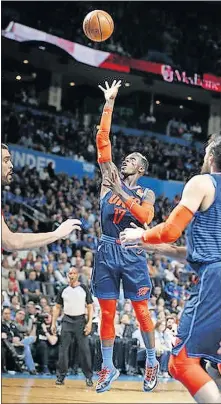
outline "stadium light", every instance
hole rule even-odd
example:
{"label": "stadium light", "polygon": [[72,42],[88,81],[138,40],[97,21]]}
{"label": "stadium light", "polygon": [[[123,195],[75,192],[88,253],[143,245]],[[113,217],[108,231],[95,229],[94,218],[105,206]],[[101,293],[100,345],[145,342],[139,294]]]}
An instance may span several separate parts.
{"label": "stadium light", "polygon": [[19,75],[17,75],[16,78],[17,81],[20,81],[21,80],[21,76]]}
{"label": "stadium light", "polygon": [[187,100],[191,101],[189,100],[192,100],[192,98],[193,97],[189,96],[188,95]]}
{"label": "stadium light", "polygon": [[156,102],[157,105],[160,105],[160,101],[158,99]]}
{"label": "stadium light", "polygon": [[23,61],[24,64],[28,64],[30,62],[26,59],[24,60]]}
{"label": "stadium light", "polygon": [[183,109],[183,105],[180,105],[179,108],[182,109]]}
{"label": "stadium light", "polygon": [[75,86],[75,83],[74,82],[70,82],[69,84],[71,87]]}

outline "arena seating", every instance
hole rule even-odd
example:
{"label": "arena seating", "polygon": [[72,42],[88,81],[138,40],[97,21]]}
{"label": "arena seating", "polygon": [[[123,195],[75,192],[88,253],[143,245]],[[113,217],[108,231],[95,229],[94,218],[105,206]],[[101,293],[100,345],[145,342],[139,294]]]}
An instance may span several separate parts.
{"label": "arena seating", "polygon": [[[56,115],[36,108],[5,102],[2,109],[3,135],[3,140],[12,143],[17,143],[26,147],[67,157],[70,156],[76,160],[87,161],[94,163],[96,162],[95,140],[95,122],[98,122],[99,117],[92,117],[92,122],[89,127],[80,122],[76,119],[60,115]],[[162,179],[184,181],[189,178],[190,174],[199,170],[202,160],[202,149],[198,149],[189,141],[189,147],[180,145],[176,143],[176,138],[174,138],[174,143],[168,143],[160,140],[154,137],[154,132],[152,138],[141,136],[129,136],[124,135],[123,129],[113,133],[113,158],[117,165],[121,163],[123,156],[135,150],[141,152],[147,156],[150,166],[148,171],[150,176]]]}

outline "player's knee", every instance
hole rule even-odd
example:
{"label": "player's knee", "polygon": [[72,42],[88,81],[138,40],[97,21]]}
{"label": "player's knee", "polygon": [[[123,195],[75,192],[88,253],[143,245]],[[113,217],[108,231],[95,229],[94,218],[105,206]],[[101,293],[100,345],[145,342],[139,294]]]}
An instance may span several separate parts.
{"label": "player's knee", "polygon": [[133,301],[132,304],[135,311],[138,322],[139,322],[141,331],[147,332],[151,332],[154,331],[154,325],[152,321],[150,313],[148,309],[148,304],[147,300],[143,300],[145,301]]}
{"label": "player's knee", "polygon": [[[190,358],[187,356],[185,346],[177,356],[171,354],[169,362],[168,367],[169,372],[173,378],[181,382],[189,391],[193,396],[207,383],[211,380],[210,376],[206,373],[200,365],[200,362],[198,358]],[[195,378],[197,374],[197,379]]]}
{"label": "player's knee", "polygon": [[102,340],[106,340],[113,339],[115,338],[115,334],[114,319],[115,315],[111,311],[104,309],[101,313],[101,319],[100,336]]}
{"label": "player's knee", "polygon": [[115,313],[110,310],[106,309],[105,309],[101,311],[101,320],[105,323],[114,323]]}

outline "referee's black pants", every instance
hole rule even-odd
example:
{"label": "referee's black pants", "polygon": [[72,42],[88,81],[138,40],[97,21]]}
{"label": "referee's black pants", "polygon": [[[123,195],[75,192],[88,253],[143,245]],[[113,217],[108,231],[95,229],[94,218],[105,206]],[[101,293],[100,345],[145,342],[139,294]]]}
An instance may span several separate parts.
{"label": "referee's black pants", "polygon": [[69,357],[69,352],[70,346],[73,340],[75,340],[77,344],[79,351],[79,358],[81,367],[84,374],[86,378],[91,378],[93,374],[92,368],[91,353],[89,343],[89,338],[84,333],[84,329],[86,324],[86,320],[84,315],[68,318],[68,316],[64,315],[60,339],[59,353],[59,357],[57,369],[57,374],[61,376],[65,377],[68,371]]}

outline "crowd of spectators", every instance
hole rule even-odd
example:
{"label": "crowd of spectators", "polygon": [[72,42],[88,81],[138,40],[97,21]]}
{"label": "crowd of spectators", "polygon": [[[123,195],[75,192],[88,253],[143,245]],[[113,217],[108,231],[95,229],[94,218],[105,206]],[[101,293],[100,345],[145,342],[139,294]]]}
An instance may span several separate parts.
{"label": "crowd of spectators", "polygon": [[[202,137],[203,131],[202,126],[198,121],[193,124],[184,122],[182,119],[178,119],[174,117],[168,121],[166,128],[166,135],[169,136],[181,138],[190,141],[198,140],[202,142],[203,136]],[[144,129],[154,131],[157,120],[153,115],[149,114],[142,113],[139,118],[138,129]]]}
{"label": "crowd of spectators", "polygon": [[[52,34],[89,46],[102,50],[142,59],[173,65],[183,70],[193,72],[209,72],[221,75],[221,33],[219,19],[219,4],[213,5],[206,2],[199,7],[194,3],[187,7],[184,3],[178,6],[167,3],[163,5],[151,4],[147,7],[146,3],[135,3],[127,1],[119,3],[111,2],[105,5],[105,10],[112,15],[115,25],[115,31],[110,40],[98,44],[87,39],[82,30],[82,22],[87,13],[95,9],[101,9],[101,4],[93,1],[93,6],[87,2],[77,3],[62,2],[62,6],[58,4],[53,8],[43,9],[40,3],[36,4],[34,8],[27,4],[24,9],[18,8],[13,2],[13,7],[3,6],[3,29],[9,21],[13,20]],[[210,19],[207,18],[210,13]]]}
{"label": "crowd of spectators", "polygon": [[[60,287],[67,284],[67,274],[70,267],[74,266],[78,269],[81,282],[90,286],[94,255],[100,234],[98,193],[99,181],[97,176],[94,180],[71,178],[64,174],[56,175],[51,168],[47,167],[41,172],[25,167],[14,174],[14,182],[3,191],[5,221],[13,231],[26,232],[36,232],[49,230],[68,217],[78,217],[83,223],[82,232],[75,232],[67,239],[33,251],[25,251],[2,254],[2,297],[3,319],[2,341],[3,349],[3,371],[12,370],[22,371],[27,370],[32,374],[39,372],[46,374],[54,372],[58,355],[59,331],[60,317],[58,324],[58,334],[55,339],[50,330],[52,311],[56,295]],[[194,276],[183,264],[156,254],[147,254],[147,261],[153,285],[153,292],[150,302],[151,315],[156,327],[156,342],[157,354],[161,362],[161,374],[168,377],[167,366],[172,342],[175,336],[178,322]],[[130,301],[125,301],[121,292],[115,322],[117,338],[115,348],[115,363],[121,371],[130,374],[136,374],[143,371],[145,350],[139,328]],[[101,365],[101,357],[99,341],[100,312],[98,302],[94,298],[94,310],[93,329],[90,341],[94,370],[99,370]],[[180,201],[177,195],[172,202],[163,197],[157,198],[153,225],[165,219],[172,207]],[[44,220],[33,220],[27,215],[20,195],[26,198],[26,203],[31,204],[46,216]],[[76,347],[72,345],[70,356],[70,372],[77,373],[79,364]],[[184,244],[184,239],[180,238],[180,243]]]}
{"label": "crowd of spectators", "polygon": [[[3,138],[5,142],[12,143],[17,143],[22,146],[45,152],[53,153],[62,156],[70,157],[76,160],[85,161],[96,163],[95,135],[97,124],[99,117],[90,116],[90,119],[82,118],[81,120],[54,115],[45,111],[35,110],[24,106],[12,105],[5,102],[2,109]],[[202,160],[202,150],[196,149],[193,144],[190,148],[176,144],[172,144],[161,141],[153,137],[151,138],[143,136],[129,136],[120,131],[114,133],[112,138],[113,148],[113,158],[117,165],[121,165],[122,157],[135,150],[146,155],[150,163],[149,172],[150,176],[162,179],[185,181],[193,173],[198,173]],[[168,124],[166,131],[167,135],[183,137],[187,136],[186,128],[186,124],[173,118]],[[192,126],[191,130],[200,132],[201,126],[198,124]]]}

